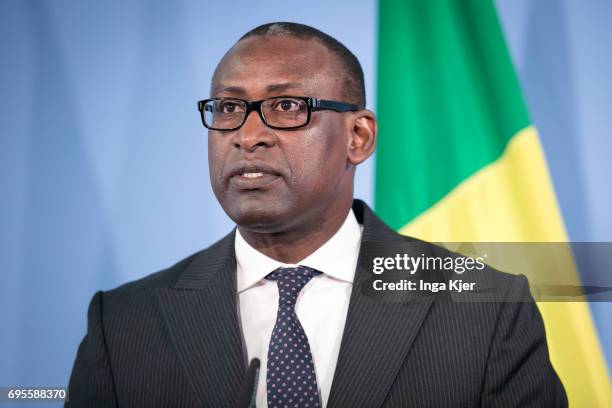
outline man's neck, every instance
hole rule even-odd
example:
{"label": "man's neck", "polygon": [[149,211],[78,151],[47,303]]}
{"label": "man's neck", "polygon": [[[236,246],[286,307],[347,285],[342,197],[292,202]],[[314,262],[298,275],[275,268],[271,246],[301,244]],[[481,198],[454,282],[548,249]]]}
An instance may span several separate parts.
{"label": "man's neck", "polygon": [[335,216],[323,215],[319,219],[313,220],[286,231],[271,233],[263,233],[250,230],[239,226],[238,228],[242,236],[251,246],[267,256],[280,262],[294,265],[314,252],[329,240],[340,228],[344,222],[350,210],[350,207],[342,212],[335,212]]}

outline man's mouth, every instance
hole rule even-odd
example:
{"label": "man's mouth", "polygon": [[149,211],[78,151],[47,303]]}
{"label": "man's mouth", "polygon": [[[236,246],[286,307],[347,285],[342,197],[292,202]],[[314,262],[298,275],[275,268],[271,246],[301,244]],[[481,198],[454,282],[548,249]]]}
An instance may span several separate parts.
{"label": "man's mouth", "polygon": [[238,162],[232,168],[230,174],[230,185],[240,190],[250,190],[263,189],[272,183],[280,179],[282,175],[274,167],[266,163],[258,162]]}
{"label": "man's mouth", "polygon": [[244,173],[239,177],[244,177],[246,178],[253,179],[261,177],[265,174],[261,172],[247,172],[249,173]]}

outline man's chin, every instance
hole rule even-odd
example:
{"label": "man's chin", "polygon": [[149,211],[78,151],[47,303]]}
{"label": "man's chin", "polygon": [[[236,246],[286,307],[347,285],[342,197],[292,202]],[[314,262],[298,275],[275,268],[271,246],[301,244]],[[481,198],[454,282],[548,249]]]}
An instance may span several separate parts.
{"label": "man's chin", "polygon": [[226,209],[226,213],[238,226],[255,232],[268,233],[282,232],[284,228],[296,218],[289,215],[290,211],[286,209],[282,209],[274,205],[266,205],[262,203],[242,203],[242,205],[235,205],[230,208]]}

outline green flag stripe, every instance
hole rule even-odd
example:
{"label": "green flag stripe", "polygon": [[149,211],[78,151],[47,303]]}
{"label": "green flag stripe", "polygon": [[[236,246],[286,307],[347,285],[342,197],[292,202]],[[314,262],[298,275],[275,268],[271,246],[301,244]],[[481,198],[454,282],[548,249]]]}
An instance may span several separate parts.
{"label": "green flag stripe", "polygon": [[493,4],[482,0],[381,0],[379,14],[377,115],[379,122],[379,142],[376,160],[376,178],[375,201],[377,212],[394,228],[399,228],[427,209],[462,181],[499,157],[508,141],[515,133],[530,124],[528,116]]}

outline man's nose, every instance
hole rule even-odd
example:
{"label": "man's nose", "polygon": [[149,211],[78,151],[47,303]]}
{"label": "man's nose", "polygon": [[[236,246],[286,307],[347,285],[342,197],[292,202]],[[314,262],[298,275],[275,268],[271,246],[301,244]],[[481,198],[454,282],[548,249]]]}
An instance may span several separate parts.
{"label": "man's nose", "polygon": [[257,148],[272,147],[275,143],[276,136],[273,130],[265,124],[257,111],[250,112],[241,128],[235,133],[234,146],[239,149],[242,149],[248,152],[254,152]]}

